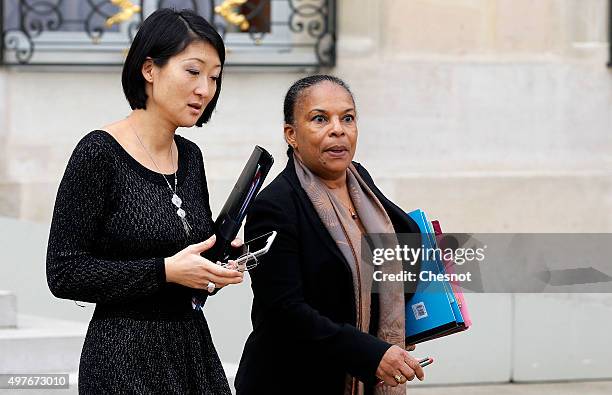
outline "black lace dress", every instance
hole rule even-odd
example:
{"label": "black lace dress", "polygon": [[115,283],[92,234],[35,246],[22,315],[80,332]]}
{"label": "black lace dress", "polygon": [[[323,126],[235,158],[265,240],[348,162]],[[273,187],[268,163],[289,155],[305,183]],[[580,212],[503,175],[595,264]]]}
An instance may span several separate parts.
{"label": "black lace dress", "polygon": [[[79,375],[79,393],[167,393],[230,394],[229,386],[202,312],[191,307],[191,289],[166,282],[163,260],[189,245],[206,239],[214,232],[201,151],[195,144],[179,136],[174,137],[179,151],[178,189],[192,232],[188,239],[171,200],[172,194],[162,175],[144,167],[128,154],[109,133],[97,130],[88,134],[79,142],[70,159],[58,191],[51,227],[47,255],[47,277],[50,289],[57,297],[96,303],[96,307],[88,329],[81,356]],[[175,183],[171,175],[167,178]]]}

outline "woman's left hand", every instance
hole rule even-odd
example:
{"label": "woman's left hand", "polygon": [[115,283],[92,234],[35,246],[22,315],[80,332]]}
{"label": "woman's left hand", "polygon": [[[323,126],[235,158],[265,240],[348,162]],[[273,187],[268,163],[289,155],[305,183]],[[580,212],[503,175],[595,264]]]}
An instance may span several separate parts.
{"label": "woman's left hand", "polygon": [[416,376],[421,382],[424,378],[423,368],[419,365],[418,361],[408,354],[409,353],[396,345],[392,345],[383,356],[376,371],[376,376],[387,385],[394,387],[407,381],[412,381]]}

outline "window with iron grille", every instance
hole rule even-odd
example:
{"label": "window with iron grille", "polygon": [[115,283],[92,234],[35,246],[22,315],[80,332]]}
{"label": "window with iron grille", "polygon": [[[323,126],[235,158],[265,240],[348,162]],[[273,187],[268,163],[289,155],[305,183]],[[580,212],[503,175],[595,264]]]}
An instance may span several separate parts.
{"label": "window with iron grille", "polygon": [[216,27],[225,40],[228,52],[227,66],[280,66],[329,67],[335,65],[335,0],[143,0],[139,1],[119,0],[1,0],[2,46],[0,53],[3,64],[16,65],[120,65],[142,20],[159,8],[193,9]]}

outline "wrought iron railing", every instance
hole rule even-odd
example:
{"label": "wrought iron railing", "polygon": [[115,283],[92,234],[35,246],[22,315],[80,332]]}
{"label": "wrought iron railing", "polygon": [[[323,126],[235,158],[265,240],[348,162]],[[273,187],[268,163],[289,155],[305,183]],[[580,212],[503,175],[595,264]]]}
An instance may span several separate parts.
{"label": "wrought iron railing", "polygon": [[335,65],[336,27],[336,0],[143,0],[139,1],[119,0],[0,0],[0,22],[2,26],[2,39],[0,43],[0,56],[3,64],[26,65],[62,65],[67,64],[88,65],[114,65],[122,63],[126,52],[142,20],[156,9],[161,7],[188,8],[195,10],[217,28],[225,40],[228,51],[227,64],[245,66],[285,66],[330,67]]}

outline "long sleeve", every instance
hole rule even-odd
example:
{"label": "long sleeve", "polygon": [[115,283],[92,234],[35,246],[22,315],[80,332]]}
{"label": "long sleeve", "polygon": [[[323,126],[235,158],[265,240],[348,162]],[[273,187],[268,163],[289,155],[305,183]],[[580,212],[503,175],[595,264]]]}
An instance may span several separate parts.
{"label": "long sleeve", "polygon": [[[278,232],[276,240],[268,253],[260,258],[260,264],[251,272],[252,286],[256,301],[263,317],[267,320],[273,320],[274,324],[267,323],[273,327],[282,327],[282,331],[311,346],[321,359],[333,361],[346,369],[349,373],[365,382],[372,382],[375,378],[375,372],[382,357],[391,345],[367,333],[362,332],[352,325],[335,322],[320,313],[305,301],[301,277],[301,264],[299,251],[300,245],[298,227],[295,222],[295,216],[289,208],[271,199],[257,199],[248,217],[244,235],[248,239],[274,230]],[[260,322],[254,322],[255,327]]]}
{"label": "long sleeve", "polygon": [[196,147],[195,150],[199,169],[200,167],[201,174],[201,184],[203,199],[203,203],[209,217],[212,218],[212,213],[210,205],[210,201],[207,180],[204,163],[203,155],[200,149]]}
{"label": "long sleeve", "polygon": [[86,136],[76,147],[69,161],[58,191],[51,226],[46,260],[47,279],[50,290],[56,297],[97,303],[102,302],[116,302],[130,300],[155,293],[166,283],[163,257],[132,260],[113,260],[97,256],[93,253],[98,229],[105,211],[110,185],[112,173],[107,147],[99,141]]}

